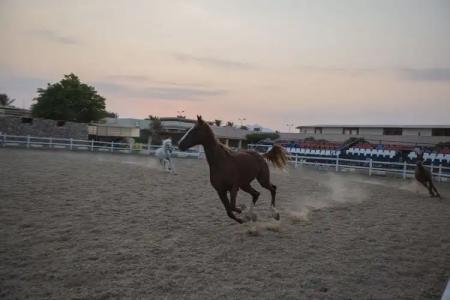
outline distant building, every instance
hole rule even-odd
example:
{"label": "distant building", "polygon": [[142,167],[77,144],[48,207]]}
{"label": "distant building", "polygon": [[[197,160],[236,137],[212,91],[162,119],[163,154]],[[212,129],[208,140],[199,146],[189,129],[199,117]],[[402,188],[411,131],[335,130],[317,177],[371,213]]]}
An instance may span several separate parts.
{"label": "distant building", "polygon": [[428,144],[434,144],[450,141],[450,125],[315,125],[313,126],[301,126],[295,127],[300,131],[297,133],[292,133],[288,134],[284,133],[280,136],[292,139],[302,139],[310,137],[327,140],[333,142],[342,142],[352,137],[363,138],[370,142],[397,143]]}
{"label": "distant building", "polygon": [[10,106],[0,106],[0,117],[6,117],[4,116],[15,117],[24,117],[28,118],[31,117],[31,111],[26,109],[22,109]]}
{"label": "distant building", "polygon": [[126,141],[132,138],[136,138],[140,136],[140,132],[139,127],[131,126],[122,126],[110,124],[89,124],[88,127],[89,139],[92,139],[102,141]]}

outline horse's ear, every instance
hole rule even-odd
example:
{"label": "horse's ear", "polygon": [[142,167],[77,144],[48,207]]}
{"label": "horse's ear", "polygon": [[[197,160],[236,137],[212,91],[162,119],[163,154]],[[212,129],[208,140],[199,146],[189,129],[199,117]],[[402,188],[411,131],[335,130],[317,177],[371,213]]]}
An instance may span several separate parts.
{"label": "horse's ear", "polygon": [[203,120],[201,115],[197,115],[197,120],[200,124],[201,122],[202,124]]}

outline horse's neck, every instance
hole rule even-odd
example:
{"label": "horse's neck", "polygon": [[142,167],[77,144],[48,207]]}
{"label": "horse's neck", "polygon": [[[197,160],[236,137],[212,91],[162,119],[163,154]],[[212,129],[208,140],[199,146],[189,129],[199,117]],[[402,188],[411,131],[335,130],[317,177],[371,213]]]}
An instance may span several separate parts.
{"label": "horse's neck", "polygon": [[225,162],[226,155],[226,151],[222,148],[216,140],[213,141],[215,142],[210,141],[212,142],[203,145],[208,164],[209,164],[210,168],[213,168],[218,167],[223,163]]}

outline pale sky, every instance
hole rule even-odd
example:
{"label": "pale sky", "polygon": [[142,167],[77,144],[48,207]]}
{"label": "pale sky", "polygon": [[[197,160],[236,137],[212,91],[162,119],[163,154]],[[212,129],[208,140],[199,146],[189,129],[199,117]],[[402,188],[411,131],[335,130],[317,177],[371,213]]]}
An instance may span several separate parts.
{"label": "pale sky", "polygon": [[73,1],[0,0],[0,35],[1,39],[0,72],[0,91],[16,99],[15,106],[28,107],[36,95],[36,89],[60,80],[64,74],[75,73],[82,81],[95,86],[101,95],[107,99],[107,110],[116,112],[122,117],[173,116],[183,109],[189,118],[201,113],[206,119],[238,122],[238,118],[246,118],[249,123],[286,131],[286,124],[304,125],[321,124],[450,124],[450,1],[416,0],[276,1],[212,1],[150,1],[83,0]]}

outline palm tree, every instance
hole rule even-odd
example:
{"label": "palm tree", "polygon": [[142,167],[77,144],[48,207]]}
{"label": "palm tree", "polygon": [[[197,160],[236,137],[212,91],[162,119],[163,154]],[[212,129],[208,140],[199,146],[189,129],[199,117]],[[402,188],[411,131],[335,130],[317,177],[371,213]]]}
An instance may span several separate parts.
{"label": "palm tree", "polygon": [[162,130],[163,129],[161,121],[158,117],[150,115],[149,118],[151,120],[150,127],[149,129],[151,138],[151,142],[159,142],[160,140],[160,133]]}
{"label": "palm tree", "polygon": [[0,106],[11,106],[11,104],[16,100],[14,99],[10,99],[8,95],[6,94],[0,94]]}

